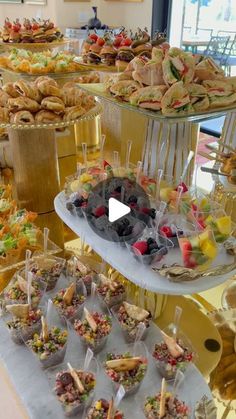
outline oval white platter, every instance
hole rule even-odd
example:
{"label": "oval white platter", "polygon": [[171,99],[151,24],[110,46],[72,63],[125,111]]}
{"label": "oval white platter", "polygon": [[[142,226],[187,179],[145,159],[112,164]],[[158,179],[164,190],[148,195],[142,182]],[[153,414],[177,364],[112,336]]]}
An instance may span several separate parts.
{"label": "oval white platter", "polygon": [[[109,264],[132,282],[139,286],[148,290],[162,294],[179,295],[183,295],[197,293],[217,286],[223,283],[233,276],[233,271],[223,275],[200,278],[196,280],[187,282],[175,283],[171,282],[166,278],[153,271],[151,266],[143,265],[135,260],[126,248],[121,247],[116,243],[105,240],[99,237],[90,227],[85,219],[71,214],[66,208],[66,201],[64,192],[60,192],[54,200],[54,204],[56,212],[66,225],[79,236],[82,236],[85,242]],[[219,252],[217,260],[217,265],[228,264],[232,263],[232,258],[223,252]],[[176,256],[175,252],[179,252],[177,249],[168,255],[168,263],[173,254],[173,262],[176,262]]]}

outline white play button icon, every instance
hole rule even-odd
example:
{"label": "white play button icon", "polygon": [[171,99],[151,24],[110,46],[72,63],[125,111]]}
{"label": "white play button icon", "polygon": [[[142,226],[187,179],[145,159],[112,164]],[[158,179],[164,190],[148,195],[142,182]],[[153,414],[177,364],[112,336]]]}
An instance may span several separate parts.
{"label": "white play button icon", "polygon": [[108,204],[109,216],[109,222],[114,222],[126,215],[130,213],[131,210],[130,207],[117,200],[114,198],[109,198]]}

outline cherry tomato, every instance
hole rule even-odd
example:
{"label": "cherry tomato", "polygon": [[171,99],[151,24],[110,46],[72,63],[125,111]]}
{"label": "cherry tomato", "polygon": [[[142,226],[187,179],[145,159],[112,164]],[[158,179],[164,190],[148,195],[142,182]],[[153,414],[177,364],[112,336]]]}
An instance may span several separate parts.
{"label": "cherry tomato", "polygon": [[96,43],[97,44],[100,46],[103,46],[105,44],[105,40],[102,38],[98,37]]}
{"label": "cherry tomato", "polygon": [[95,43],[97,41],[98,37],[95,33],[90,35],[89,36],[90,40],[91,38]]}
{"label": "cherry tomato", "polygon": [[127,38],[123,39],[120,45],[121,46],[130,46],[132,44],[132,40],[130,38]]}
{"label": "cherry tomato", "polygon": [[37,23],[33,23],[32,28],[34,30],[35,30],[39,29],[39,25]]}
{"label": "cherry tomato", "polygon": [[113,43],[113,44],[115,47],[119,47],[122,41],[123,41],[123,37],[119,35],[119,36],[116,37]]}

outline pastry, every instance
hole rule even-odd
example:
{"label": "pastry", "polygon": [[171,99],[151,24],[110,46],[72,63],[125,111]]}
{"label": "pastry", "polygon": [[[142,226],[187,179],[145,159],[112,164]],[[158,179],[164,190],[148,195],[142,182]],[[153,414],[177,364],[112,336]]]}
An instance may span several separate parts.
{"label": "pastry", "polygon": [[75,106],[82,105],[83,93],[76,87],[69,87],[63,86],[62,97],[66,107],[70,107]]}
{"label": "pastry", "polygon": [[41,81],[37,83],[38,88],[42,95],[46,97],[50,96],[61,97],[61,91],[55,81],[51,79],[52,81],[49,82],[48,80]]}
{"label": "pastry", "polygon": [[6,108],[0,107],[0,124],[3,123],[8,123],[9,121],[9,110]]}
{"label": "pastry", "polygon": [[53,113],[55,112],[45,110],[41,110],[35,114],[35,122],[38,123],[58,123],[62,122],[62,119],[60,115]]}
{"label": "pastry", "polygon": [[20,95],[17,91],[14,86],[14,83],[12,82],[7,82],[9,83],[5,83],[2,87],[2,90],[8,94],[11,98],[16,98],[20,96]]}
{"label": "pastry", "polygon": [[10,110],[14,112],[22,110],[27,110],[31,112],[36,112],[40,109],[40,105],[35,100],[27,98],[28,97],[19,97],[17,98],[10,98],[8,101],[8,106]]}
{"label": "pastry", "polygon": [[35,85],[38,89],[39,84],[42,82],[46,82],[52,86],[58,87],[58,86],[57,82],[53,79],[47,76],[40,76],[36,78],[34,82]]}
{"label": "pastry", "polygon": [[41,106],[43,109],[52,111],[56,113],[63,113],[65,109],[65,106],[63,100],[58,97],[52,96],[48,96],[43,99],[41,103]]}
{"label": "pastry", "polygon": [[34,118],[31,112],[27,111],[19,111],[14,114],[12,114],[10,118],[10,122],[16,124],[34,124]]}
{"label": "pastry", "polygon": [[3,91],[5,90],[0,89],[0,107],[6,107],[7,105],[8,100],[10,97],[11,96],[7,93]]}
{"label": "pastry", "polygon": [[65,109],[64,120],[65,121],[69,121],[78,119],[81,116],[85,113],[86,113],[86,110],[80,106],[72,106],[74,107],[69,107]]}
{"label": "pastry", "polygon": [[20,96],[24,96],[34,100],[40,103],[41,99],[41,95],[39,91],[35,85],[33,84],[35,83],[25,82],[24,80],[20,80],[16,82],[15,81],[14,86],[15,90],[18,92]]}

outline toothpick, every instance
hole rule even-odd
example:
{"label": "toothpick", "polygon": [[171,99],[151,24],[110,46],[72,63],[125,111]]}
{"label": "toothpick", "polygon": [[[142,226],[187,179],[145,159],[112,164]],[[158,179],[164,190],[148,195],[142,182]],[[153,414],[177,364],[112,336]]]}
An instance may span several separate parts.
{"label": "toothpick", "polygon": [[160,401],[159,417],[162,418],[165,416],[165,409],[166,393],[166,382],[164,377],[162,380],[161,390]]}

